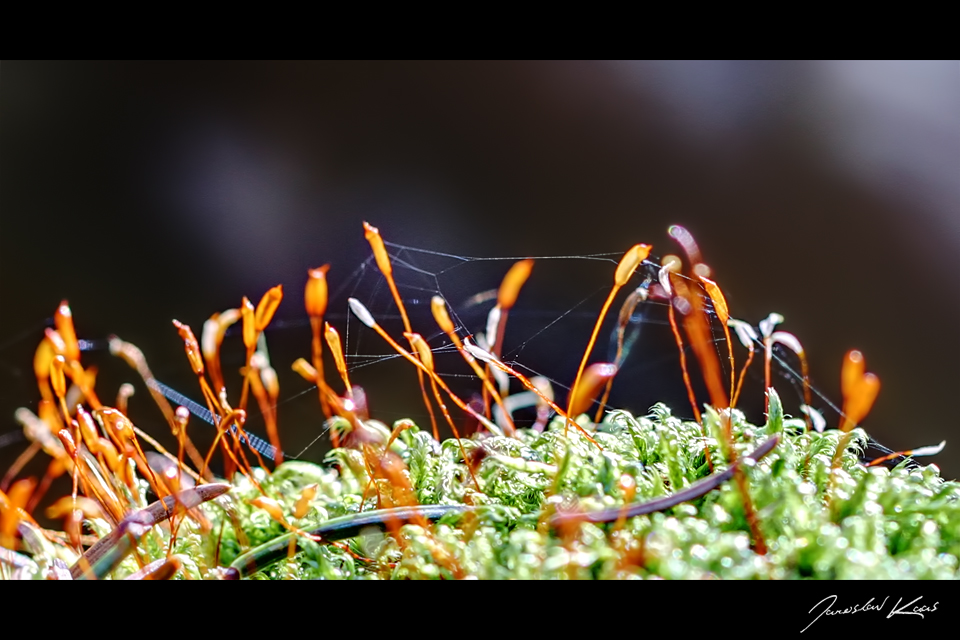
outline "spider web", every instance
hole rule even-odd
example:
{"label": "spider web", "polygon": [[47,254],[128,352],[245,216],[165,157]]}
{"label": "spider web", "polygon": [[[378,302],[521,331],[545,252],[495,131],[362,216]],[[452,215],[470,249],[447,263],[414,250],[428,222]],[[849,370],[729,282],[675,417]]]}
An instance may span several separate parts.
{"label": "spider web", "polygon": [[[414,330],[423,336],[432,349],[437,372],[464,401],[480,393],[482,385],[433,318],[429,304],[433,296],[443,297],[460,337],[483,335],[502,278],[515,262],[532,257],[536,264],[507,319],[501,360],[528,377],[541,376],[550,382],[557,403],[563,406],[603,302],[613,285],[613,276],[622,252],[583,255],[478,257],[451,254],[386,242],[390,254],[394,279]],[[358,298],[395,341],[406,347],[401,317],[388,286],[371,255],[337,286],[333,270],[328,276],[333,286],[327,319],[341,331],[351,383],[366,389],[371,416],[388,424],[409,417],[422,428],[431,427],[413,366],[349,312],[348,298]],[[626,348],[606,406],[644,415],[656,402],[665,402],[676,415],[692,420],[693,414],[683,381],[678,348],[667,318],[667,302],[649,299],[636,307],[625,332]],[[606,318],[588,363],[615,361],[616,335],[618,313],[626,295],[659,269],[659,258],[649,258],[617,297]],[[803,387],[795,355],[776,345],[773,353],[775,382],[791,414],[799,415]],[[750,370],[740,405],[753,421],[763,421],[762,345],[757,344],[758,354]],[[726,340],[708,297],[703,296],[703,305],[711,319],[714,344],[725,375],[729,376]],[[700,408],[708,399],[697,362],[682,331],[690,374]],[[311,404],[318,404],[315,388],[306,388],[287,398],[281,405],[299,403],[307,395]],[[534,408],[515,413],[516,426],[529,426],[537,417]],[[829,398],[813,390],[820,401],[813,403],[833,414],[839,411]],[[739,374],[747,351],[738,343],[734,346]],[[339,390],[331,360],[326,361],[327,380]],[[319,443],[306,445],[306,453],[291,445],[290,449],[312,458]],[[466,417],[444,398],[458,423]],[[523,392],[520,382],[510,379],[510,393]],[[441,433],[450,433],[435,409]],[[289,320],[280,326],[304,325],[306,321]],[[595,401],[591,415],[599,408]]]}
{"label": "spider web", "polygon": [[[563,406],[602,304],[613,285],[613,275],[623,252],[582,255],[478,257],[452,254],[386,242],[396,285],[414,331],[422,334],[433,351],[436,371],[464,401],[481,392],[481,383],[434,320],[430,306],[432,296],[443,297],[460,338],[484,333],[502,279],[514,262],[531,257],[536,263],[507,319],[501,359],[528,377],[540,376],[550,381],[557,404]],[[399,311],[387,283],[371,255],[346,275],[334,264],[327,277],[331,290],[326,320],[340,332],[351,383],[365,389],[371,417],[390,425],[400,418],[412,418],[422,429],[430,429],[430,418],[423,401],[414,367],[350,312],[348,300],[355,297],[366,306],[377,321],[399,344],[408,347]],[[643,414],[656,402],[666,403],[676,415],[691,420],[693,414],[682,378],[679,352],[667,318],[667,302],[651,299],[636,306],[625,332],[626,347],[607,407]],[[265,334],[272,365],[280,377],[281,395],[277,407],[281,440],[287,456],[319,461],[329,447],[316,388],[289,370],[296,357],[310,358],[310,328],[305,312],[287,300]],[[588,363],[615,361],[616,332],[619,309],[628,294],[659,269],[659,258],[651,257],[640,267],[615,300],[603,324]],[[790,414],[798,416],[802,385],[796,356],[777,347],[774,353],[775,384]],[[230,399],[239,397],[240,377],[234,373],[243,365],[244,352],[238,323],[228,333],[220,353]],[[763,421],[762,345],[759,349],[738,405],[754,423]],[[185,401],[201,397],[184,358],[184,376],[173,380],[157,377],[178,395],[173,402],[186,405],[202,420],[202,412]],[[710,319],[714,343],[725,376],[729,376],[726,340],[708,297],[702,299]],[[700,408],[708,399],[696,361],[683,330],[687,364]],[[131,400],[131,417],[136,424],[148,410],[158,414],[145,391]],[[827,396],[814,390],[815,404],[833,425],[839,411]],[[263,418],[251,399],[247,427],[252,434],[265,435]],[[324,363],[326,381],[340,394],[345,392],[328,351]],[[127,381],[141,385],[135,373],[118,360],[100,357],[100,366],[123,369]],[[82,348],[94,355],[106,353],[105,338],[82,339]],[[531,407],[513,414],[517,427],[530,426],[537,414]],[[194,425],[190,428],[199,446],[212,439],[215,430]],[[734,345],[738,375],[747,351],[738,343]],[[444,397],[454,420],[462,425],[466,416]],[[442,437],[451,434],[431,398]],[[13,432],[0,435],[0,444],[11,445],[18,440]],[[524,391],[519,382],[510,379],[510,393]],[[114,391],[99,389],[107,405]],[[148,429],[163,443],[169,436]],[[151,422],[163,429],[155,414]],[[760,318],[743,318],[755,324]]]}

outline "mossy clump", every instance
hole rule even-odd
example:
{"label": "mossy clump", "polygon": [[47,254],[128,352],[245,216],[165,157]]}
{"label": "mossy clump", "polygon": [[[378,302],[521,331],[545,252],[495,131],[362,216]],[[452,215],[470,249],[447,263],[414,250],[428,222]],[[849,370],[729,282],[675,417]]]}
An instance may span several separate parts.
{"label": "mossy clump", "polygon": [[[477,492],[455,439],[439,443],[416,426],[404,430],[391,448],[407,466],[410,483],[420,504],[470,504],[474,509],[449,515],[430,525],[406,524],[387,534],[373,528],[337,547],[299,539],[297,553],[287,562],[265,567],[256,577],[353,578],[607,579],[612,578],[936,579],[957,578],[960,552],[960,484],[942,479],[936,466],[865,467],[858,458],[867,436],[857,429],[831,482],[831,464],[841,433],[807,431],[803,420],[775,417],[763,426],[751,425],[735,409],[731,415],[736,447],[741,458],[769,436],[780,435],[779,445],[768,455],[743,467],[768,553],[756,553],[737,484],[729,480],[701,498],[659,512],[607,523],[580,522],[554,527],[549,516],[557,512],[610,510],[624,505],[627,491],[632,491],[631,505],[669,495],[712,474],[704,452],[709,449],[715,473],[726,465],[717,439],[720,415],[709,410],[704,419],[707,435],[698,423],[676,419],[665,406],[657,404],[645,418],[613,410],[592,434],[602,450],[556,420],[543,432],[520,429],[516,438],[485,436],[463,441],[468,457],[474,458],[482,492]],[[360,502],[369,478],[359,450],[331,450],[324,467],[290,461],[262,480],[263,491],[284,504],[288,515],[306,484],[320,487],[309,514],[294,524],[307,531],[328,519],[377,509],[377,493],[392,490],[384,479],[375,479],[366,499]],[[250,481],[239,478],[234,491],[251,546],[284,532],[245,501],[260,494]],[[240,551],[228,521],[218,551],[221,564],[230,564]]]}

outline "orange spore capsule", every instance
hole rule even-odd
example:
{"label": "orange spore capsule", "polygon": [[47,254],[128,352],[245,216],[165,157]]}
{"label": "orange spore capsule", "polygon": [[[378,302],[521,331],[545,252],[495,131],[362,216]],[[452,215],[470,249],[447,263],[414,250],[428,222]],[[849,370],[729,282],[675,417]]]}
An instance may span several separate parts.
{"label": "orange spore capsule", "polygon": [[446,304],[443,298],[439,296],[433,296],[431,300],[431,310],[434,318],[438,325],[444,333],[451,334],[455,334],[455,327],[451,319],[447,310]]}
{"label": "orange spore capsule", "polygon": [[46,509],[45,514],[49,519],[58,519],[70,516],[74,509],[79,510],[86,518],[103,518],[103,513],[96,501],[90,498],[82,496],[77,496],[75,503],[72,497],[64,496],[56,501]]}
{"label": "orange spore capsule", "polygon": [[504,278],[498,291],[497,305],[504,310],[509,310],[515,305],[519,292],[523,285],[529,277],[535,261],[531,259],[527,259],[514,263]]}
{"label": "orange spore capsule", "polygon": [[21,509],[27,505],[38,483],[35,478],[25,478],[13,483],[7,495],[14,507]]}
{"label": "orange spore capsule", "polygon": [[66,300],[62,300],[54,315],[54,323],[57,331],[63,339],[65,347],[64,355],[71,360],[78,360],[80,356],[80,350],[73,323],[71,310]]}
{"label": "orange spore capsule", "polygon": [[[415,492],[411,484],[407,467],[399,456],[390,451],[386,451],[375,467],[381,476],[392,486],[393,500],[397,506],[414,506],[418,504]],[[425,518],[421,516],[415,519],[419,525],[425,528],[429,527]]]}
{"label": "orange spore capsule", "polygon": [[255,325],[258,332],[263,331],[269,324],[275,312],[283,298],[282,285],[277,285],[266,292],[258,304],[255,311]]}
{"label": "orange spore capsule", "polygon": [[303,358],[299,358],[292,364],[291,368],[308,382],[315,384],[317,379],[317,372],[315,368]]}
{"label": "orange spore capsule", "polygon": [[[851,436],[851,432],[869,412],[878,394],[880,386],[880,379],[872,373],[864,374],[865,364],[862,353],[856,350],[851,350],[845,355],[841,373],[841,383],[843,399],[843,411],[839,427],[843,435],[834,453],[831,467],[832,473],[841,467],[843,453],[847,448]],[[832,498],[832,488],[837,478],[837,474],[831,473],[827,499],[828,503]]]}
{"label": "orange spore capsule", "polygon": [[851,350],[845,356],[842,367],[841,374],[841,392],[844,397],[853,394],[858,384],[863,377],[865,369],[865,364],[863,356],[861,352],[857,350]]}
{"label": "orange spore capsule", "polygon": [[243,342],[248,350],[252,350],[256,345],[258,334],[256,327],[255,312],[254,307],[247,297],[243,297],[241,308],[242,326]]}
{"label": "orange spore capsule", "polygon": [[841,421],[840,430],[846,432],[854,428],[870,411],[879,392],[880,384],[879,378],[873,373],[864,374],[865,362],[862,353],[856,350],[851,350],[846,354],[841,374],[842,394],[844,398],[843,407],[844,416]]}
{"label": "orange spore capsule", "polygon": [[76,448],[73,437],[67,429],[62,429],[58,431],[57,435],[67,454],[72,458],[76,456]]}
{"label": "orange spore capsule", "polygon": [[717,284],[702,274],[700,280],[712,302],[714,310],[722,326],[727,343],[728,359],[730,366],[730,388],[731,408],[735,402],[735,364],[730,333],[728,325],[729,319],[729,313],[727,303],[721,290]]}
{"label": "orange spore capsule", "polygon": [[339,335],[335,328],[328,323],[325,323],[325,338],[334,358],[336,367],[344,383],[348,397],[353,397],[352,385],[350,382],[343,352],[343,350]]}
{"label": "orange spore capsule", "polygon": [[849,414],[854,417],[855,421],[858,423],[863,420],[870,411],[878,395],[880,387],[880,382],[879,377],[872,373],[866,373],[863,378],[855,398],[853,398],[850,404]]}
{"label": "orange spore capsule", "polygon": [[700,279],[712,302],[716,314],[722,325],[727,326],[729,318],[729,312],[725,297],[717,284],[713,281],[701,275]]}
{"label": "orange spore capsule", "polygon": [[104,429],[111,438],[117,445],[120,450],[124,450],[127,443],[131,441],[135,436],[132,424],[126,416],[115,409],[110,407],[105,407],[93,413],[98,418]]}
{"label": "orange spore capsule", "polygon": [[65,398],[66,392],[66,385],[64,372],[64,368],[66,363],[65,358],[61,355],[57,355],[51,360],[50,369],[50,381],[55,395],[61,399]]}
{"label": "orange spore capsule", "polygon": [[121,462],[117,450],[114,446],[108,439],[101,437],[97,438],[99,455],[102,455],[109,469],[114,473],[118,473],[119,471]]}
{"label": "orange spore capsule", "polygon": [[82,406],[78,405],[76,414],[81,436],[88,449],[95,454],[99,453],[100,449],[99,443],[100,437],[95,424],[89,413],[84,410]]}
{"label": "orange spore capsule", "polygon": [[[378,229],[364,222],[365,236],[373,251],[376,262],[387,283],[401,316],[405,332],[412,332],[410,321],[404,305],[392,275],[392,267],[386,250]],[[434,432],[436,432],[436,421],[434,410],[427,394],[422,373],[418,369],[418,379],[424,403],[430,417]]]}
{"label": "orange spore capsule", "polygon": [[405,333],[405,335],[413,346],[424,365],[433,372],[434,369],[432,351],[419,333]]}
{"label": "orange spore capsule", "polygon": [[378,267],[385,277],[387,277],[392,274],[392,267],[381,236],[377,227],[375,227],[364,221],[363,225],[365,232],[365,237],[371,246]]}
{"label": "orange spore capsule", "polygon": [[647,258],[652,247],[646,244],[637,244],[627,251],[618,265],[614,279],[617,287],[621,287],[625,285],[643,260]]}
{"label": "orange spore capsule", "polygon": [[199,344],[190,327],[176,320],[172,320],[173,324],[176,328],[181,338],[184,342],[184,348],[189,362],[195,374],[202,375],[204,371],[204,364]]}
{"label": "orange spore capsule", "polygon": [[0,493],[0,546],[11,549],[15,548],[15,537],[20,520],[26,518],[32,521],[24,509],[34,491],[37,483],[32,477],[20,480],[13,484],[8,494]]}
{"label": "orange spore capsule", "polygon": [[568,399],[568,415],[577,416],[589,409],[594,400],[609,380],[615,376],[618,369],[616,365],[611,363],[595,363],[586,368],[580,383],[577,388],[576,396]]}
{"label": "orange spore capsule", "polygon": [[311,317],[324,317],[327,308],[328,298],[328,288],[326,278],[326,274],[329,269],[329,265],[323,265],[322,267],[308,270],[308,280],[305,290],[304,300],[307,313]]}
{"label": "orange spore capsule", "polygon": [[52,359],[56,354],[53,346],[49,340],[45,338],[38,346],[34,356],[34,372],[37,379],[42,385],[49,379],[50,368]]}
{"label": "orange spore capsule", "polygon": [[298,519],[302,518],[308,513],[311,501],[315,498],[318,491],[318,484],[314,483],[306,486],[301,492],[294,509],[294,517]]}
{"label": "orange spore capsule", "polygon": [[276,500],[261,496],[248,501],[251,505],[266,511],[271,518],[282,524],[286,523],[281,506]]}

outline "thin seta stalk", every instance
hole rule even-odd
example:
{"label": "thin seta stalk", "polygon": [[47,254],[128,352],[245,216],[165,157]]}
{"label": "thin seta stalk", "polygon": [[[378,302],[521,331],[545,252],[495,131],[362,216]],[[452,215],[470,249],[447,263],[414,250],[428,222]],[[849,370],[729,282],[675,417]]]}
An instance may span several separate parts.
{"label": "thin seta stalk", "polygon": [[[365,237],[371,246],[377,266],[386,279],[389,288],[400,313],[405,333],[414,333],[393,276],[392,265],[378,228],[364,222]],[[427,394],[422,371],[418,367],[418,379],[422,394],[423,400],[429,414],[434,435],[438,433],[436,419],[431,403]]]}
{"label": "thin seta stalk", "polygon": [[[261,491],[259,484],[252,473],[252,469],[240,445],[240,437],[246,436],[243,426],[246,416],[245,409],[232,410],[221,402],[226,398],[217,399],[204,376],[205,369],[199,345],[190,327],[173,319],[173,324],[177,329],[184,343],[184,349],[191,367],[198,379],[201,389],[218,431],[217,435],[200,469],[201,476],[206,473],[212,455],[230,426],[235,426],[238,433],[233,433],[237,451],[244,464],[240,463],[230,446],[224,441],[223,448],[226,457]],[[258,452],[254,451],[263,468],[267,469]],[[244,340],[249,339],[246,321],[244,331]],[[245,375],[244,391],[248,388],[249,380]],[[245,303],[250,303],[244,298]],[[247,359],[249,366],[249,355]]]}
{"label": "thin seta stalk", "polygon": [[585,437],[601,451],[603,448],[588,432],[571,418],[569,414],[557,405],[538,388],[534,383],[517,371],[507,365],[488,352],[475,345],[467,338],[464,342],[464,349],[471,355],[480,360],[488,363],[507,374],[515,377],[526,388],[534,393],[561,417],[565,426],[565,434],[571,423]]}
{"label": "thin seta stalk", "polygon": [[405,336],[418,353],[420,360],[429,371],[434,372],[431,376],[431,385],[434,397],[438,404],[459,445],[461,452],[477,491],[481,491],[472,463],[465,450],[458,430],[443,401],[436,383],[436,376],[434,370],[432,352],[424,339],[418,334],[405,334]]}
{"label": "thin seta stalk", "polygon": [[[711,333],[708,316],[698,292],[692,290],[683,279],[673,273],[669,273],[668,277],[673,288],[674,298],[680,301],[684,327],[700,365],[712,404],[720,416],[723,445],[729,465],[735,467],[733,475],[741,494],[746,518],[750,527],[755,551],[761,555],[766,555],[767,548],[756,510],[750,497],[748,480],[741,467],[737,464],[738,458],[733,439],[730,404],[724,388],[724,378]],[[670,235],[680,243],[692,264],[691,270],[694,282],[710,276],[710,268],[701,261],[699,250],[690,233],[682,227],[675,225],[669,229]]]}
{"label": "thin seta stalk", "polygon": [[431,301],[431,309],[434,317],[439,326],[454,344],[458,351],[484,385],[484,389],[500,408],[503,414],[505,423],[504,428],[504,433],[509,436],[514,436],[516,429],[509,412],[505,406],[502,397],[493,384],[485,368],[478,365],[475,358],[468,353],[464,348],[463,342],[457,334],[453,323],[448,313],[446,303],[442,297],[434,296]]}
{"label": "thin seta stalk", "polygon": [[[624,356],[624,341],[626,329],[637,306],[647,300],[649,279],[628,296],[622,306],[618,317],[617,334],[617,349],[613,364],[619,368]],[[594,419],[594,423],[601,423],[603,412],[612,389],[613,376],[607,382]]]}
{"label": "thin seta stalk", "polygon": [[[444,390],[457,406],[471,415],[496,433],[500,430],[486,418],[472,409],[450,389],[435,372],[418,358],[408,352],[389,336],[379,325],[364,305],[354,298],[350,298],[348,302],[352,311],[362,323],[376,332],[399,354],[425,373],[435,384]],[[470,463],[458,434],[454,426],[454,433],[463,454],[465,463],[470,469]],[[411,343],[415,342],[414,333],[407,338]]]}
{"label": "thin seta stalk", "polygon": [[[534,259],[526,259],[514,263],[505,275],[497,292],[497,303],[488,315],[486,337],[490,352],[499,359],[501,357],[507,321],[510,311],[515,304],[521,289],[529,277],[534,263]],[[490,417],[490,400],[492,396],[484,384],[483,395],[484,406],[486,415]],[[485,365],[485,374],[490,372],[489,365]],[[506,394],[508,389],[501,389],[501,394]],[[488,376],[482,376],[483,380]]]}
{"label": "thin seta stalk", "polygon": [[[318,394],[322,410],[326,419],[334,415],[326,399],[323,360],[323,335],[324,319],[328,302],[328,289],[326,274],[329,269],[329,265],[324,265],[316,269],[309,269],[308,274],[308,281],[305,288],[304,301],[306,310],[310,319],[312,338],[311,345],[312,361],[316,374]],[[332,444],[334,448],[339,447],[339,441],[338,434],[332,430],[331,435]]]}
{"label": "thin seta stalk", "polygon": [[[614,278],[614,285],[607,297],[595,324],[589,341],[582,358],[573,384],[570,390],[568,403],[567,414],[571,413],[574,401],[578,396],[578,391],[587,362],[592,351],[604,319],[612,303],[620,289],[628,282],[637,268],[648,255],[652,247],[645,244],[636,244],[626,252],[617,267]],[[567,432],[565,426],[564,436]]]}
{"label": "thin seta stalk", "polygon": [[[111,354],[120,357],[136,370],[143,380],[154,401],[160,409],[168,423],[172,433],[177,434],[179,422],[175,411],[159,389],[156,380],[148,366],[141,350],[131,343],[125,342],[116,336],[111,336],[109,340],[109,347]],[[197,469],[201,469],[204,459],[184,431],[182,444],[187,454]],[[212,482],[214,478],[208,470],[204,476],[205,482]]]}

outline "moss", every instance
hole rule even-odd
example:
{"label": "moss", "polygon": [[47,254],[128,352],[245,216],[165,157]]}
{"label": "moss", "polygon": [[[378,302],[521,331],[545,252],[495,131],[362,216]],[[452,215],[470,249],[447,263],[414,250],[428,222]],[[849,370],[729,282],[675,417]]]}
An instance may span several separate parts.
{"label": "moss", "polygon": [[[830,465],[840,434],[808,432],[802,420],[781,417],[778,401],[764,426],[750,425],[736,409],[732,414],[735,445],[741,457],[775,432],[783,437],[776,449],[759,461],[744,468],[768,553],[755,552],[737,484],[729,481],[698,499],[660,512],[607,523],[550,527],[547,518],[558,509],[588,512],[625,505],[623,475],[635,480],[634,504],[680,490],[711,474],[703,453],[706,445],[719,469],[723,456],[714,437],[704,438],[699,424],[674,418],[665,406],[656,405],[646,417],[635,417],[624,411],[611,411],[593,435],[603,451],[555,420],[544,433],[520,429],[517,439],[478,435],[465,446],[468,452],[482,449],[485,455],[477,470],[483,493],[476,494],[455,440],[437,444],[427,432],[414,428],[403,433],[397,453],[406,464],[418,499],[425,504],[460,504],[465,500],[478,507],[465,514],[454,514],[429,527],[407,524],[391,535],[368,531],[342,549],[306,542],[291,566],[265,572],[275,578],[443,578],[520,579],[697,578],[854,579],[957,578],[960,547],[960,484],[942,480],[936,467],[864,467],[857,456],[867,437],[857,430],[831,488]],[[320,480],[321,488],[308,519],[312,522],[360,510],[361,480],[342,461],[358,452],[337,449],[329,454],[326,469],[300,462],[285,463],[262,486],[292,509],[301,485]],[[250,541],[266,539],[275,529],[249,511]],[[710,410],[705,417],[708,433],[717,433],[718,414]],[[241,480],[236,497],[254,497],[255,489]],[[377,508],[375,495],[363,503],[366,510]]]}

